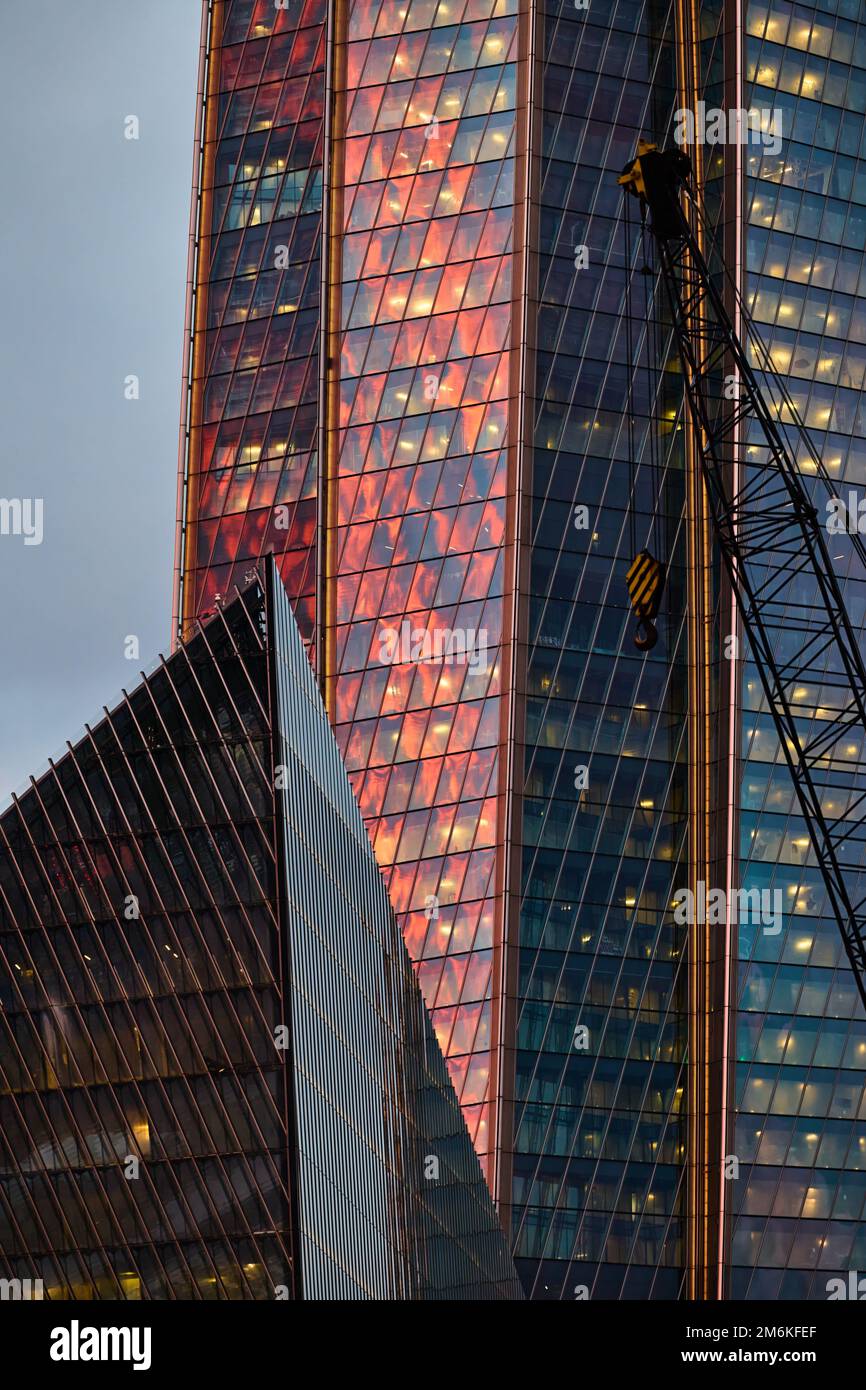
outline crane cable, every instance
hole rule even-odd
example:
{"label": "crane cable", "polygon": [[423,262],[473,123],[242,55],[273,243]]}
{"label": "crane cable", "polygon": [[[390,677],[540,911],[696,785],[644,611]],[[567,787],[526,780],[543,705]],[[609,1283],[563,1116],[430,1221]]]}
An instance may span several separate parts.
{"label": "crane cable", "polygon": [[[631,278],[632,264],[632,229],[629,201],[625,202],[625,298],[627,377],[626,407],[630,476],[628,507],[631,554],[633,558],[626,577],[627,590],[638,624],[633,640],[638,651],[650,651],[656,644],[658,636],[654,621],[658,614],[665,583],[666,567],[657,557],[661,552],[659,509],[661,490],[660,442],[655,438],[654,380],[650,353],[661,350],[655,344],[656,316],[650,322],[650,274],[646,277],[645,300],[647,324],[646,342],[647,356],[647,424],[649,429],[651,533],[647,538],[647,546],[652,545],[656,553],[647,548],[637,550],[637,488],[639,469],[635,442],[634,401],[634,380],[638,365],[635,361]],[[648,269],[645,256],[646,220],[643,208],[641,218],[641,242],[644,253],[643,273]]]}
{"label": "crane cable", "polygon": [[627,392],[626,396],[627,438],[629,462],[629,494],[628,501],[630,554],[633,559],[637,553],[636,512],[638,468],[635,445],[633,367],[634,359],[634,340],[631,278],[632,260],[631,244],[632,236],[630,208],[626,204],[626,216],[624,220],[624,239],[625,308]]}
{"label": "crane cable", "polygon": [[[648,349],[647,362],[648,412],[649,421],[652,507],[652,530],[653,544],[657,557],[662,555],[662,444],[659,428],[660,421],[659,408],[662,383],[662,362],[663,348],[661,330],[658,313],[653,311],[655,307],[655,296],[650,294],[650,280],[653,274],[651,260],[645,258],[645,265],[649,273],[645,277],[645,303]],[[644,251],[646,248],[647,226],[644,218],[643,225]]]}

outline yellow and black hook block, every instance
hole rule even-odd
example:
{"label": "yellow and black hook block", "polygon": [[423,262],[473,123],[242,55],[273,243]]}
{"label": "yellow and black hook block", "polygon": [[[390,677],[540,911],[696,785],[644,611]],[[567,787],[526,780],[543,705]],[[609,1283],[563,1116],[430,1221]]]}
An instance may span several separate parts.
{"label": "yellow and black hook block", "polygon": [[654,622],[659,612],[666,576],[666,567],[645,549],[638,553],[627,573],[627,585],[632,608],[638,619],[638,626],[634,638],[635,646],[642,651],[651,650],[656,644],[658,636]]}

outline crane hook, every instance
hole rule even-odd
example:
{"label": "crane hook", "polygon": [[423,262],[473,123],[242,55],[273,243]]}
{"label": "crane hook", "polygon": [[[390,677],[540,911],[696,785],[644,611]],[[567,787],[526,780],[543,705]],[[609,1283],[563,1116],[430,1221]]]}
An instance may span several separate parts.
{"label": "crane hook", "polygon": [[649,618],[641,618],[639,622],[633,639],[635,647],[641,651],[651,651],[655,646],[658,639],[658,633],[654,623]]}

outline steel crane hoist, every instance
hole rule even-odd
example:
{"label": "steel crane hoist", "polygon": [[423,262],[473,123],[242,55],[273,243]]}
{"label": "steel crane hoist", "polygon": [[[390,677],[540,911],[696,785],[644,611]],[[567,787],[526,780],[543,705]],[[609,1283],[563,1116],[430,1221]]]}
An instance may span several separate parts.
{"label": "steel crane hoist", "polygon": [[[866,998],[866,668],[828,549],[828,536],[815,500],[835,498],[834,484],[808,437],[734,286],[742,321],[766,377],[775,380],[785,400],[781,406],[767,400],[682,203],[688,198],[695,219],[702,218],[687,154],[640,142],[636,159],[624,170],[618,182],[640,202],[642,223],[649,229],[668,303],[714,532],[820,872],[864,1006]],[[631,584],[640,553],[629,570],[629,592],[639,625],[637,645],[646,648],[644,593]],[[782,425],[783,418],[797,430],[811,463],[808,487]],[[858,535],[849,537],[866,579],[866,549]],[[735,383],[732,394],[719,385],[727,380]],[[641,552],[663,569],[661,559]],[[644,558],[636,576],[648,568]]]}

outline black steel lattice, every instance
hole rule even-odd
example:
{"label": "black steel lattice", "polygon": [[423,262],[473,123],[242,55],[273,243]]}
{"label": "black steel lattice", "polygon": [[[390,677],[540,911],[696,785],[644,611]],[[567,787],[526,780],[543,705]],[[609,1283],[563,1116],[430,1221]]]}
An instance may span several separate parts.
{"label": "black steel lattice", "polygon": [[[816,858],[864,1006],[866,1002],[866,895],[853,891],[866,841],[866,670],[828,549],[827,535],[812,497],[753,369],[680,203],[685,171],[681,155],[650,153],[637,162],[650,165],[636,190],[649,211],[684,376],[686,398],[696,434],[715,533]],[[796,697],[798,688],[815,693],[809,707]],[[817,490],[829,487],[823,468],[814,482]],[[849,741],[849,751],[841,757],[842,741]],[[724,381],[734,383],[728,400]]]}

